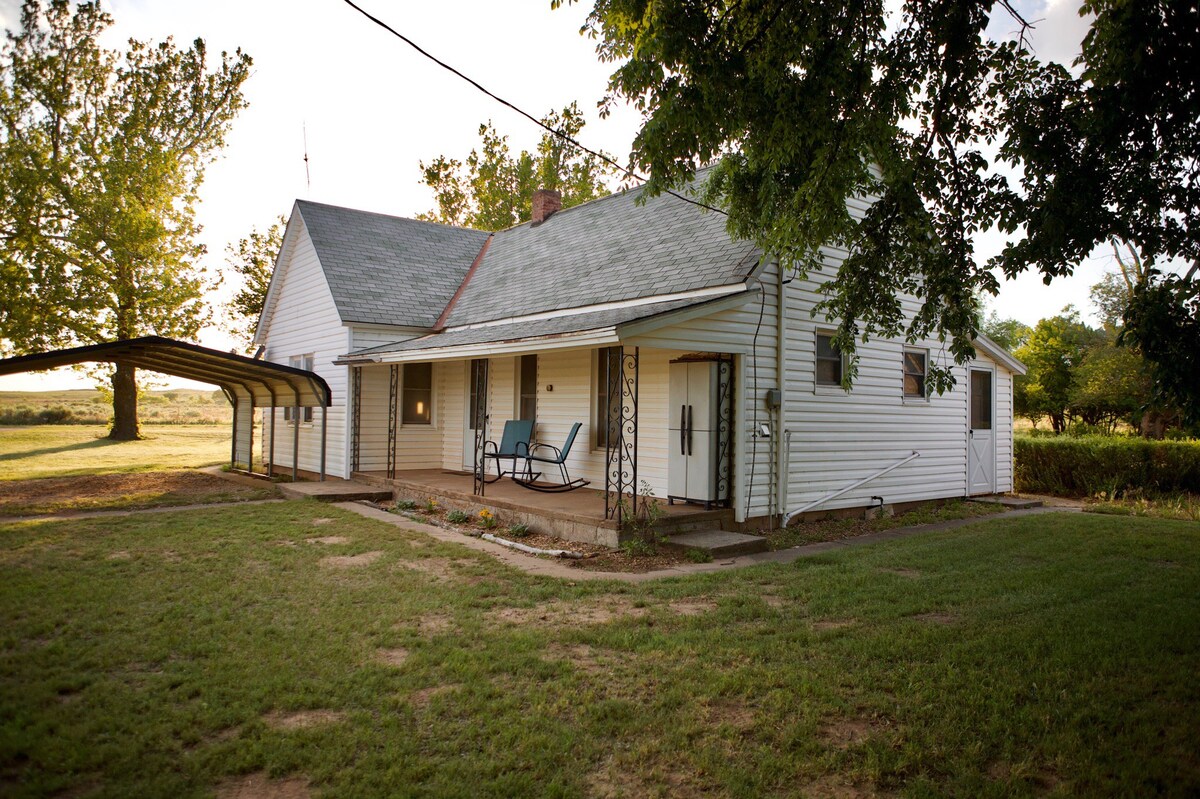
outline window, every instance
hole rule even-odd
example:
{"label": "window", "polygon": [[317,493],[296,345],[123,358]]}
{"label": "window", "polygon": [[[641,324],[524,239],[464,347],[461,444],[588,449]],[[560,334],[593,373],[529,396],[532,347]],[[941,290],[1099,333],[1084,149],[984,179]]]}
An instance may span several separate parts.
{"label": "window", "polygon": [[840,386],[843,378],[843,357],[834,344],[832,334],[818,332],[816,338],[816,360],[815,364],[817,385]]}
{"label": "window", "polygon": [[972,369],[970,377],[971,419],[971,428],[975,430],[990,430],[992,426],[992,372]]}
{"label": "window", "polygon": [[468,426],[470,430],[479,430],[485,426],[486,420],[488,359],[475,359],[470,362],[469,373]]}
{"label": "window", "polygon": [[536,421],[536,401],[538,372],[537,367],[537,355],[526,355],[519,358],[518,393],[518,420]]}
{"label": "window", "polygon": [[[597,377],[594,400],[595,415],[594,419],[595,447],[606,447],[610,438],[616,437],[620,416],[620,404],[622,364],[623,349],[618,346],[598,349]],[[609,406],[610,393],[614,398],[613,408]]]}
{"label": "window", "polygon": [[[305,355],[291,356],[288,363],[289,367],[310,371],[313,369],[314,359],[314,354],[310,353]],[[300,408],[302,423],[310,423],[313,421],[313,407]],[[294,408],[290,406],[285,406],[284,411],[284,421],[289,423],[294,421]]]}
{"label": "window", "polygon": [[407,363],[403,368],[401,410],[401,423],[406,425],[411,424],[420,424],[427,425],[431,423],[432,377],[432,363]]}
{"label": "window", "polygon": [[927,355],[926,351],[905,349],[903,353],[903,387],[904,397],[926,399]]}

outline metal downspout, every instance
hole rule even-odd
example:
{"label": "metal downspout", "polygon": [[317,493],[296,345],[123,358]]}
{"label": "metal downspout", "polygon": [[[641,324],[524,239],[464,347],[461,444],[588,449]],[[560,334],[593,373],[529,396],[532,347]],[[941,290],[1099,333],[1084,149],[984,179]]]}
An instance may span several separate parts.
{"label": "metal downspout", "polygon": [[777,380],[779,392],[779,406],[777,410],[777,424],[774,438],[777,443],[775,448],[776,460],[775,470],[777,478],[777,484],[775,488],[778,511],[781,519],[787,508],[788,485],[786,440],[789,436],[785,433],[787,398],[787,342],[786,297],[787,284],[784,279],[783,266],[776,261],[777,281]]}

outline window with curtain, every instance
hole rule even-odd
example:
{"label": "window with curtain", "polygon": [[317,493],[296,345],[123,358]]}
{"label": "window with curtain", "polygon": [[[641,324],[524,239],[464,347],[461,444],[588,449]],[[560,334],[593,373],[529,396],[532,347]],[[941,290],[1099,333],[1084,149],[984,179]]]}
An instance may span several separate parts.
{"label": "window with curtain", "polygon": [[432,386],[432,363],[409,363],[404,365],[402,378],[401,423],[406,425],[431,424]]}

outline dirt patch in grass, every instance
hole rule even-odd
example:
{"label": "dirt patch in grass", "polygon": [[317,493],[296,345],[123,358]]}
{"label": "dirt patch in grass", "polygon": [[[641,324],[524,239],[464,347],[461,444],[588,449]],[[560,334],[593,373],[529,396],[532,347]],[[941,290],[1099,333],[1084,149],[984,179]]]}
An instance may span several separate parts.
{"label": "dirt patch in grass", "polygon": [[276,711],[263,716],[263,720],[269,727],[279,730],[293,730],[304,729],[343,722],[346,716],[345,712],[330,710],[318,709],[292,712]]}
{"label": "dirt patch in grass", "polygon": [[705,708],[705,719],[710,724],[718,726],[724,725],[740,732],[750,731],[755,725],[756,718],[754,710],[738,699],[723,699],[709,703]]}
{"label": "dirt patch in grass", "polygon": [[672,768],[658,767],[652,768],[645,774],[638,769],[619,762],[614,758],[609,758],[597,766],[586,778],[587,794],[594,799],[626,799],[630,797],[652,797],[656,796],[689,797],[716,795],[696,780],[695,772],[678,765]]}
{"label": "dirt patch in grass", "polygon": [[767,594],[769,595],[761,595],[760,598],[767,606],[776,609],[781,608],[786,604],[786,600],[780,596]]}
{"label": "dirt patch in grass", "polygon": [[842,540],[891,529],[959,519],[990,516],[1005,511],[1002,506],[994,504],[952,500],[945,502],[930,502],[901,515],[871,519],[843,519],[831,518],[796,523],[786,528],[766,533],[773,550],[786,549],[801,545]]}
{"label": "dirt patch in grass", "polygon": [[424,708],[429,706],[434,698],[440,695],[452,692],[462,687],[461,684],[456,683],[432,686],[414,691],[409,694],[408,700],[411,705],[418,708]]}
{"label": "dirt patch in grass", "polygon": [[639,618],[648,614],[649,608],[636,606],[626,596],[599,596],[583,602],[572,603],[555,601],[532,607],[512,607],[493,610],[489,615],[495,621],[512,624],[544,626],[564,624],[569,625],[596,625],[629,618]]}
{"label": "dirt patch in grass", "polygon": [[846,781],[842,778],[835,775],[826,775],[809,782],[804,788],[801,795],[815,799],[870,799],[874,797],[887,797],[895,795],[890,792],[882,792],[875,789],[865,788]]}
{"label": "dirt patch in grass", "polygon": [[571,645],[556,643],[547,647],[545,651],[545,658],[551,662],[566,662],[583,672],[592,675],[596,675],[608,672],[609,668],[603,664],[600,655],[596,649],[586,644],[575,644]]}
{"label": "dirt patch in grass", "polygon": [[453,559],[441,557],[430,557],[399,561],[394,567],[398,570],[406,570],[419,572],[432,577],[437,581],[455,580],[464,578],[461,571],[464,566],[473,565],[477,562],[469,558],[461,558]]}
{"label": "dirt patch in grass", "polygon": [[406,648],[382,648],[377,651],[376,656],[379,661],[389,666],[398,667],[402,666],[408,658],[410,653]]}
{"label": "dirt patch in grass", "polygon": [[677,567],[691,562],[680,552],[660,548],[656,553],[643,555],[631,554],[623,550],[616,550],[604,548],[602,553],[585,559],[571,561],[569,565],[573,568],[590,571],[633,573],[641,573]]}
{"label": "dirt patch in grass", "polygon": [[421,616],[414,621],[405,620],[394,625],[393,629],[406,632],[415,632],[427,636],[433,636],[446,632],[454,627],[454,620],[450,614],[440,613],[432,613]]}
{"label": "dirt patch in grass", "polygon": [[132,559],[131,553],[125,550],[119,550],[106,555],[106,560],[128,560]]}
{"label": "dirt patch in grass", "polygon": [[264,772],[229,779],[216,786],[216,799],[309,799],[311,793],[308,779],[295,777],[272,781]]}
{"label": "dirt patch in grass", "polygon": [[715,601],[706,599],[688,599],[686,600],[678,600],[670,602],[668,606],[673,612],[683,616],[698,616],[716,610],[717,604]]}
{"label": "dirt patch in grass", "polygon": [[860,744],[873,735],[883,729],[883,725],[876,720],[863,718],[839,718],[823,724],[819,730],[819,736],[823,742],[834,748],[841,749],[846,749]]}
{"label": "dirt patch in grass", "polygon": [[361,554],[350,556],[331,556],[323,558],[319,561],[320,565],[331,568],[340,569],[356,568],[368,565],[379,559],[384,553],[381,551],[370,551]]}
{"label": "dirt patch in grass", "polygon": [[305,539],[306,542],[311,544],[334,545],[350,543],[351,539],[345,536],[335,536],[314,537]]}
{"label": "dirt patch in grass", "polygon": [[277,495],[274,487],[266,486],[259,488],[240,485],[211,474],[195,471],[163,471],[131,474],[109,474],[0,481],[0,517],[79,512],[95,510],[130,509],[266,499]]}
{"label": "dirt patch in grass", "polygon": [[321,526],[329,524],[334,522],[335,520],[331,518],[316,518],[311,521],[313,526]]}

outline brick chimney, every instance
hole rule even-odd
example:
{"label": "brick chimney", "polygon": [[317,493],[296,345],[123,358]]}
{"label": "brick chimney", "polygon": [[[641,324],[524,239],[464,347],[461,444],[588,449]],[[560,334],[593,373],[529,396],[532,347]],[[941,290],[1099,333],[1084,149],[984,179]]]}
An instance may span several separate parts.
{"label": "brick chimney", "polygon": [[534,226],[543,222],[562,208],[562,197],[560,191],[547,189],[539,189],[534,192],[532,199],[532,212],[531,221]]}

